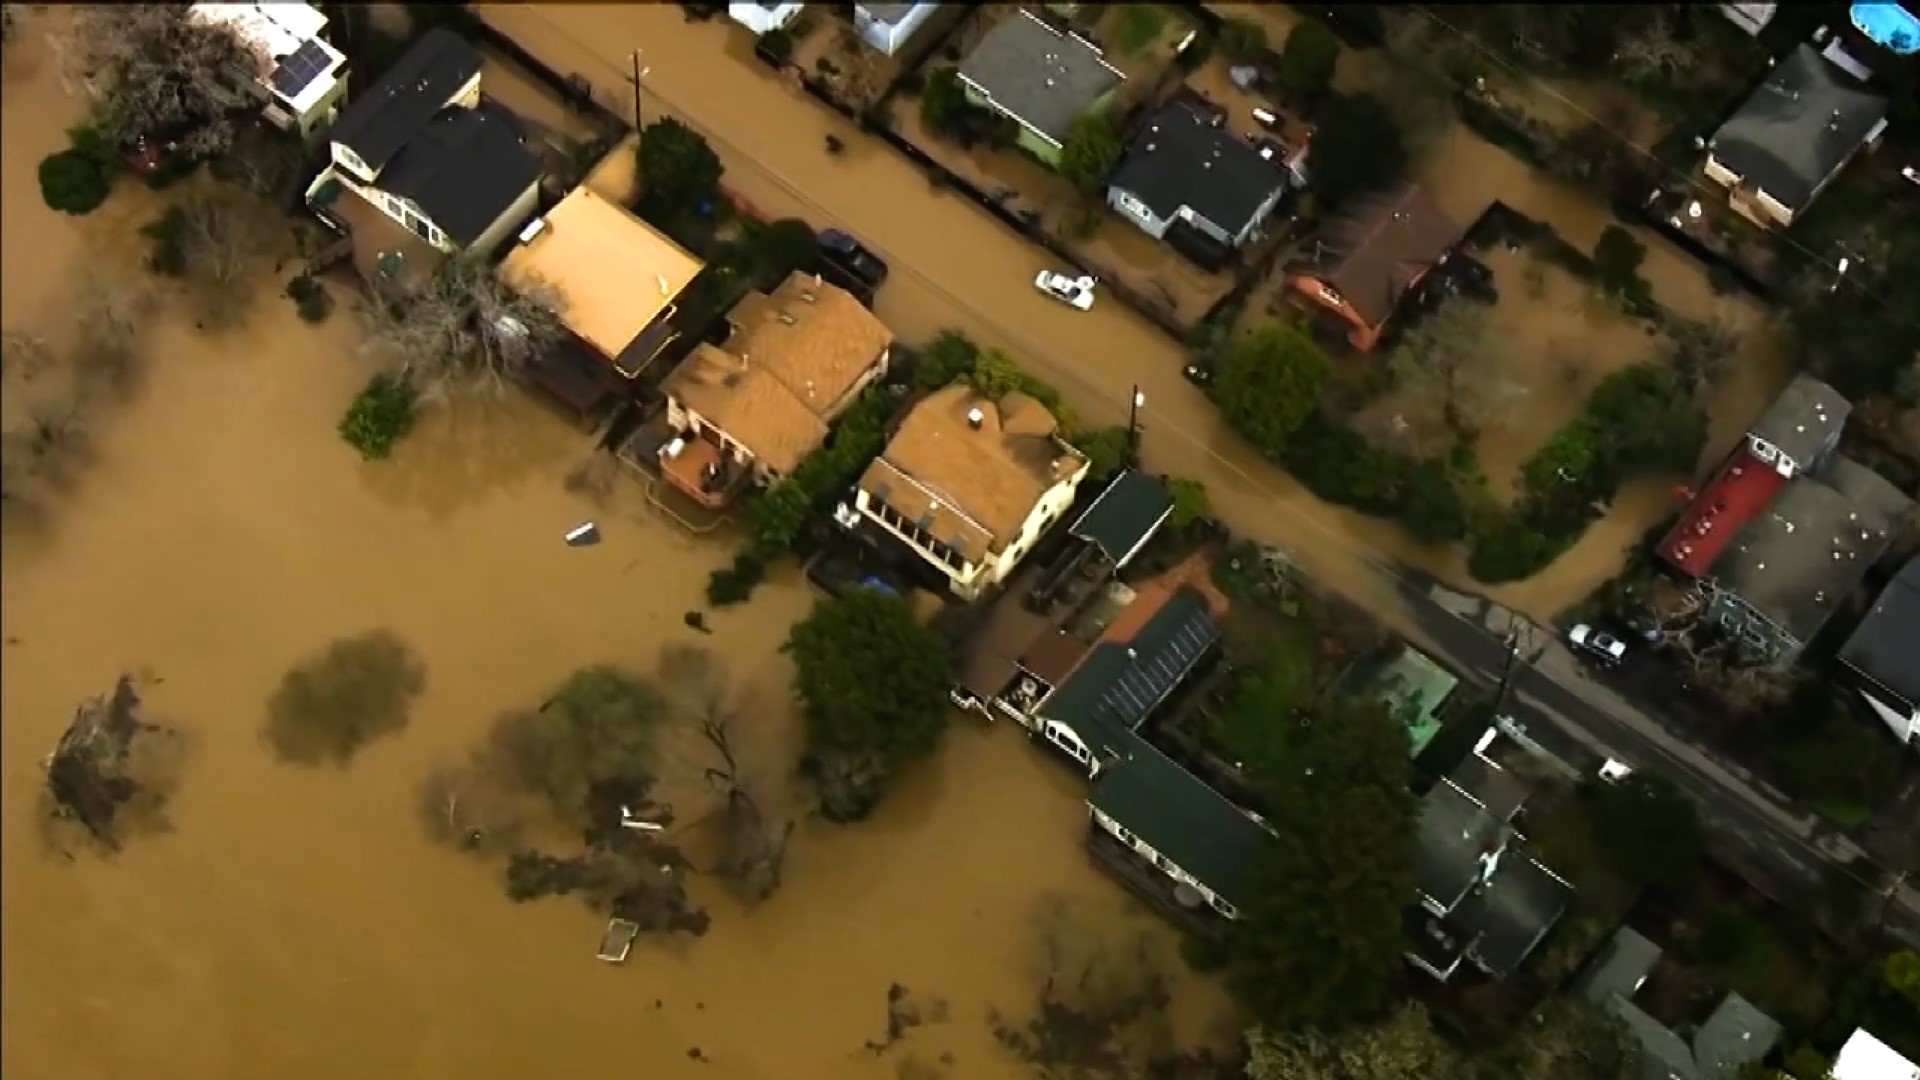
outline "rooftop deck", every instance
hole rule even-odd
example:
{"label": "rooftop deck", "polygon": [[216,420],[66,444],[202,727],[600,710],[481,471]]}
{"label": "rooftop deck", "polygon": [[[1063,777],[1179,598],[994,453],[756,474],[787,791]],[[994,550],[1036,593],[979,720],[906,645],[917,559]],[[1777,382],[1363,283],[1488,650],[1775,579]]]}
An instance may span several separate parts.
{"label": "rooftop deck", "polygon": [[[672,440],[662,447],[659,454],[661,474],[674,487],[702,506],[711,509],[724,508],[746,485],[751,470],[736,463],[711,441],[696,436]],[[676,453],[672,449],[677,443],[680,447]]]}
{"label": "rooftop deck", "polygon": [[1792,479],[1752,456],[1744,442],[1729,457],[1686,509],[1658,548],[1661,557],[1677,569],[1693,577],[1703,577],[1748,520],[1768,506]]}

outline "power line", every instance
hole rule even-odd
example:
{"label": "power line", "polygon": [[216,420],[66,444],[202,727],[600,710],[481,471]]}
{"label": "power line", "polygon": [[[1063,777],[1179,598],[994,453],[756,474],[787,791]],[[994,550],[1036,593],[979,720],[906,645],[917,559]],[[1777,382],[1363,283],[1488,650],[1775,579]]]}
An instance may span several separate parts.
{"label": "power line", "polygon": [[[1108,393],[1072,368],[1048,360],[1049,352],[936,281],[894,252],[880,246],[881,253],[891,256],[921,287],[1017,347],[1069,383],[1105,402]],[[828,220],[840,220],[839,216],[788,181],[783,175],[755,153],[702,122],[671,97],[649,84],[640,89],[721,150],[754,166],[793,201]],[[1389,581],[1418,591],[1419,585],[1352,533],[1336,531],[1307,514],[1294,515],[1325,536],[1348,546],[1360,559]],[[579,52],[621,82],[633,82],[632,74],[530,4],[520,9],[575,45]],[[1221,469],[1259,490],[1279,497],[1276,487],[1255,477],[1188,432],[1176,427],[1171,432]],[[1791,830],[1773,830],[1827,865],[1864,884],[1871,884]],[[1652,739],[1635,733],[1636,740],[1673,766],[1693,775],[1699,771]],[[1590,706],[1613,722],[1628,727],[1597,706]]]}

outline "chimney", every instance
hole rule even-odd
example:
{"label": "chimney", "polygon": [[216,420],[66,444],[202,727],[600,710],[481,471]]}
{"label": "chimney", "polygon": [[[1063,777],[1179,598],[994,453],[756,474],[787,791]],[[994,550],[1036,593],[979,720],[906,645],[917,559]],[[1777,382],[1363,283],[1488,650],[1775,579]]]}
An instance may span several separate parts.
{"label": "chimney", "polygon": [[790,314],[784,311],[778,313],[779,321],[786,325],[792,326],[797,324],[797,320]]}
{"label": "chimney", "polygon": [[984,422],[984,414],[983,410],[977,407],[970,408],[967,414],[967,421],[970,428],[974,430],[980,430]]}

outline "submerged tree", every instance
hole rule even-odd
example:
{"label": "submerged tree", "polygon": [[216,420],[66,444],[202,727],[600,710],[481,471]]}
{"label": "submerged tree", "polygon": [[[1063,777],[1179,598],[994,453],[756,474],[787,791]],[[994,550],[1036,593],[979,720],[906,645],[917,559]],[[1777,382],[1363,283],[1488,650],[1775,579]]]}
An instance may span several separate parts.
{"label": "submerged tree", "polygon": [[75,823],[96,846],[110,853],[119,850],[129,830],[160,831],[169,827],[164,811],[177,783],[177,736],[140,718],[141,702],[131,677],[121,676],[112,693],[83,701],[46,764],[46,788],[52,821]]}
{"label": "submerged tree", "polygon": [[427,397],[441,397],[466,388],[503,389],[564,338],[558,292],[543,285],[521,290],[507,284],[483,261],[455,256],[417,284],[382,286],[363,310],[367,318],[367,336],[362,347],[394,365],[406,380]]}
{"label": "submerged tree", "polygon": [[264,61],[229,25],[195,16],[191,3],[81,5],[72,9],[66,28],[53,39],[67,80],[86,97],[98,128],[117,146],[141,137],[171,140],[193,157],[212,157],[231,147],[235,134],[235,116],[265,103],[258,81]]}
{"label": "submerged tree", "polygon": [[715,762],[704,769],[704,777],[722,797],[721,855],[714,869],[746,903],[767,899],[780,886],[786,850],[796,823],[790,818],[776,822],[765,807],[764,798],[747,772],[738,724],[739,706],[724,661],[708,649],[673,643],[662,649],[658,675],[677,714],[693,725]]}
{"label": "submerged tree", "polygon": [[1313,1030],[1278,1031],[1262,1028],[1248,1032],[1249,1060],[1246,1073],[1248,1080],[1466,1080],[1470,1076],[1463,1055],[1435,1030],[1424,1007],[1410,1002],[1378,1023],[1333,1037]]}
{"label": "submerged tree", "polygon": [[407,723],[409,706],[425,685],[425,668],[411,649],[391,632],[379,630],[337,640],[287,673],[269,701],[265,737],[281,761],[305,765],[332,764],[344,767],[367,742],[399,732]]}

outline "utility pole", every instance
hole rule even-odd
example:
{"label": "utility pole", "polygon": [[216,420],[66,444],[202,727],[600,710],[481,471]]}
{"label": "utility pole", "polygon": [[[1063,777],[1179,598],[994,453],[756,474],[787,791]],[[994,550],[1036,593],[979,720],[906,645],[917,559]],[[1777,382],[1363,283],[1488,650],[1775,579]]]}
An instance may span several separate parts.
{"label": "utility pole", "polygon": [[1519,667],[1522,636],[1522,624],[1516,620],[1511,622],[1503,641],[1507,651],[1493,705],[1493,713],[1497,718],[1505,706]]}
{"label": "utility pole", "polygon": [[637,49],[630,54],[631,68],[631,80],[633,88],[634,125],[636,132],[643,128],[642,80],[649,69],[642,68],[642,51]]}
{"label": "utility pole", "polygon": [[1132,389],[1130,400],[1129,421],[1127,431],[1128,462],[1129,466],[1138,466],[1139,434],[1138,411],[1145,402],[1145,396],[1136,383]]}

